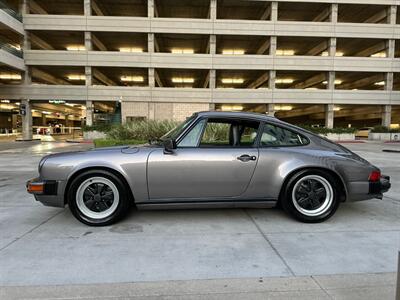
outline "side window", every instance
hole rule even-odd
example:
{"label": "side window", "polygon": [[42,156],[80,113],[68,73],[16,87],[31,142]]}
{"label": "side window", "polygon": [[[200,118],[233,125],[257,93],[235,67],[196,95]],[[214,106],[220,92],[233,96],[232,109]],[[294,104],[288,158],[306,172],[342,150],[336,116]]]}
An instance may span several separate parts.
{"label": "side window", "polygon": [[293,131],[274,125],[265,123],[260,141],[260,146],[298,146],[303,145],[308,143],[307,139],[301,135]]}
{"label": "side window", "polygon": [[202,131],[204,125],[206,120],[202,119],[204,120],[199,121],[186,135],[183,139],[179,142],[178,147],[197,147]]}
{"label": "side window", "polygon": [[200,147],[252,147],[256,139],[259,124],[258,122],[242,120],[214,119],[209,119],[207,123],[200,143]]}

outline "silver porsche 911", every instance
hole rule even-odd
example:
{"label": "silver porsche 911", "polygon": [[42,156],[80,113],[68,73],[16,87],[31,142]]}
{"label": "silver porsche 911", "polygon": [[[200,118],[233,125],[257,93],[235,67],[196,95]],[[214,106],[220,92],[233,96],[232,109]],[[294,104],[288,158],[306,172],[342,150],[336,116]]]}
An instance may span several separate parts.
{"label": "silver porsche 911", "polygon": [[63,207],[67,204],[76,218],[85,224],[98,226],[111,224],[122,218],[132,204],[141,209],[222,207],[271,207],[279,205],[295,219],[305,222],[321,222],[332,216],[341,202],[380,198],[390,187],[390,177],[382,175],[379,169],[344,147],[303,129],[262,114],[229,112],[200,112],[193,115],[180,125],[157,140],[142,146],[127,146],[103,148],[80,152],[61,153],[45,156],[39,163],[39,177],[28,181],[26,189],[45,205]]}

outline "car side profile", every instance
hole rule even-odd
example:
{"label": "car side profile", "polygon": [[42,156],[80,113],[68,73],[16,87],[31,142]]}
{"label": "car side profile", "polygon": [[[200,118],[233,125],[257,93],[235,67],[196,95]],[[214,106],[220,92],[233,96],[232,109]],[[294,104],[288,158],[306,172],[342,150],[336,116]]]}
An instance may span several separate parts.
{"label": "car side profile", "polygon": [[39,177],[27,182],[27,190],[45,205],[63,207],[67,204],[75,217],[83,223],[94,226],[109,225],[121,219],[133,204],[140,209],[227,207],[252,207],[267,208],[279,205],[295,219],[305,222],[320,222],[328,219],[334,214],[341,202],[357,201],[383,197],[383,193],[390,188],[389,176],[383,176],[378,168],[344,147],[303,129],[263,114],[236,112],[214,112],[197,112],[180,125],[157,140],[141,146],[126,146],[102,148],[85,151],[47,155],[39,162]]}

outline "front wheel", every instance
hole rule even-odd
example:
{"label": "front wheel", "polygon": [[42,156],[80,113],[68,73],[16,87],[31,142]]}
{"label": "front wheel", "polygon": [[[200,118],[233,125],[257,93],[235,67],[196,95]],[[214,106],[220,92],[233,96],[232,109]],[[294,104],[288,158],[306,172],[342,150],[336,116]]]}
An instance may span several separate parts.
{"label": "front wheel", "polygon": [[129,200],[128,193],[125,186],[119,177],[110,172],[101,170],[91,170],[83,173],[77,176],[72,182],[67,196],[70,209],[74,216],[80,221],[88,225],[95,226],[102,226],[109,225],[122,218],[129,208]]}
{"label": "front wheel", "polygon": [[327,172],[319,170],[307,170],[295,174],[287,183],[284,189],[280,200],[281,204],[285,211],[298,220],[309,223],[313,223],[325,221],[335,213],[340,203],[339,198],[338,185],[336,179]]}

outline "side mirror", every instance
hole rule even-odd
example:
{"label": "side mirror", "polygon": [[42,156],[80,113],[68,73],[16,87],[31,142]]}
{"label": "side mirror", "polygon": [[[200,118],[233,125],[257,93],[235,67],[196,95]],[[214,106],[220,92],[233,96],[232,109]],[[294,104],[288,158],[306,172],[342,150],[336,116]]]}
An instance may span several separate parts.
{"label": "side mirror", "polygon": [[174,140],[168,138],[163,141],[164,149],[164,154],[172,154],[174,153],[174,149],[176,149],[176,145]]}

